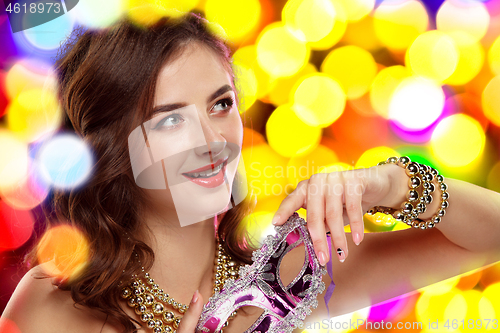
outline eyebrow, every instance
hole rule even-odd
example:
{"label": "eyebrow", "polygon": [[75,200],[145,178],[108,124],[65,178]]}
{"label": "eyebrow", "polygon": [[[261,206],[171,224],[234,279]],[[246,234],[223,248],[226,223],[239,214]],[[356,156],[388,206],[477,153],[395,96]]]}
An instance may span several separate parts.
{"label": "eyebrow", "polygon": [[[186,103],[171,103],[173,104],[168,104],[160,105],[156,106],[153,110],[153,114],[154,114],[171,111],[177,109],[188,106],[188,104]],[[208,103],[220,96],[228,91],[232,91],[233,89],[230,85],[226,84],[221,87],[213,93],[207,98],[207,103]]]}

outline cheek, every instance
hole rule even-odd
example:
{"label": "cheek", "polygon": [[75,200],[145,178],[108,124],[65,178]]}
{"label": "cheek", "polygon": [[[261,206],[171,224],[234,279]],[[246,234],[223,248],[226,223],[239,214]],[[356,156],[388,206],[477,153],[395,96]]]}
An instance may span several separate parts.
{"label": "cheek", "polygon": [[182,152],[164,159],[165,175],[166,175],[169,186],[174,185],[179,183],[179,177],[184,177],[180,175],[180,171],[185,171],[187,170],[182,170],[185,164],[188,159],[188,155],[192,153],[193,147],[189,146],[185,146]]}

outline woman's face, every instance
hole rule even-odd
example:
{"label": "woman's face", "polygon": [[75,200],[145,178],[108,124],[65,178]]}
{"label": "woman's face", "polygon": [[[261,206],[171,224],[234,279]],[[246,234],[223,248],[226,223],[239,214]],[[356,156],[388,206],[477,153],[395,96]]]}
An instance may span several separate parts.
{"label": "woman's face", "polygon": [[[205,220],[224,210],[230,204],[231,188],[239,162],[243,136],[243,127],[236,103],[235,94],[230,75],[225,69],[217,55],[201,43],[191,43],[183,50],[181,55],[163,67],[158,76],[155,94],[153,117],[136,130],[139,136],[144,135],[149,157],[144,158],[154,163],[136,177],[136,183],[145,191],[154,210],[164,216],[175,211],[182,226]],[[129,137],[129,149],[131,144]]]}

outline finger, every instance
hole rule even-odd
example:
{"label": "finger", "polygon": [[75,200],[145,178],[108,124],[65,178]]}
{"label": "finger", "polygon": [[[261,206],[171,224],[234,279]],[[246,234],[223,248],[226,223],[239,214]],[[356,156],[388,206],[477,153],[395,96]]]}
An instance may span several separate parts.
{"label": "finger", "polygon": [[344,175],[345,181],[345,186],[344,197],[346,209],[349,220],[353,241],[357,246],[362,240],[364,235],[364,231],[363,216],[364,214],[362,206],[363,184],[360,177],[357,176],[353,173],[347,173]]}
{"label": "finger", "polygon": [[273,225],[280,225],[284,223],[288,217],[292,215],[295,211],[301,208],[307,208],[306,203],[307,187],[309,180],[305,180],[300,182],[299,182],[295,190],[286,197],[281,203],[272,220]]}
{"label": "finger", "polygon": [[203,299],[201,295],[197,290],[194,294],[188,309],[183,316],[181,320],[178,328],[177,333],[194,333],[203,309]]}
{"label": "finger", "polygon": [[325,206],[326,204],[325,214],[326,222],[330,231],[331,240],[333,244],[333,247],[337,254],[339,261],[344,262],[347,254],[347,242],[344,227],[344,212],[342,200],[344,189],[344,184],[341,173],[330,173],[327,177],[327,183],[325,195]]}
{"label": "finger", "polygon": [[325,185],[325,174],[315,174],[309,179],[309,183],[307,189],[307,209],[306,213],[307,224],[316,255],[321,265],[325,265],[328,261],[328,246],[324,222],[325,216],[325,198],[323,193]]}

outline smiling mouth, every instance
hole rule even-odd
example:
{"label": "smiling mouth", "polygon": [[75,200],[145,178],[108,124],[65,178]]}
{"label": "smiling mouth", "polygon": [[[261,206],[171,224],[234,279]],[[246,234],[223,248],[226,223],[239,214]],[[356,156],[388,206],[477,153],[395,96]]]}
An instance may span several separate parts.
{"label": "smiling mouth", "polygon": [[182,175],[187,179],[193,183],[205,188],[216,188],[222,185],[225,181],[225,176],[227,160],[222,163],[218,163],[220,164],[213,168],[215,169],[209,168],[208,170],[198,171],[200,172],[183,173]]}
{"label": "smiling mouth", "polygon": [[218,165],[212,169],[210,167],[210,169],[198,172],[186,173],[182,173],[184,176],[192,178],[209,178],[213,177],[219,173],[226,165],[228,160],[226,157],[226,160]]}

